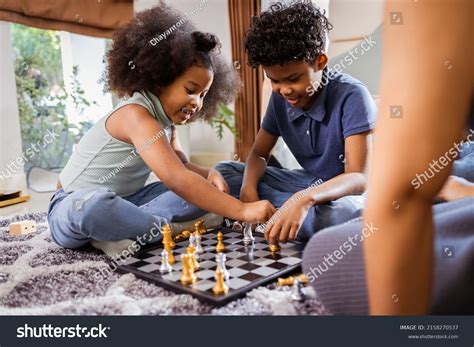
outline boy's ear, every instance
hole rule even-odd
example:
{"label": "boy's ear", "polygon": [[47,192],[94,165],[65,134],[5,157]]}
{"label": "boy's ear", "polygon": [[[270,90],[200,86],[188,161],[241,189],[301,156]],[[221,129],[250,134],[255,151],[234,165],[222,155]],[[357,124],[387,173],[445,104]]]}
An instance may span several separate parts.
{"label": "boy's ear", "polygon": [[318,56],[317,62],[316,60],[318,70],[323,70],[326,66],[328,62],[328,58],[326,54],[322,53]]}

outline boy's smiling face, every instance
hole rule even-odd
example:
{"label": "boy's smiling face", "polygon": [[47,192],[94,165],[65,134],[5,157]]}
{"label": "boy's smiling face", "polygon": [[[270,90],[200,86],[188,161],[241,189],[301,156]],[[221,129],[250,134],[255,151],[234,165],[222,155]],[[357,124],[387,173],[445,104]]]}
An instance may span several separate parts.
{"label": "boy's smiling face", "polygon": [[312,64],[302,61],[294,61],[283,65],[263,66],[266,75],[271,81],[273,91],[285,98],[290,105],[305,110],[309,109],[317,97],[318,93],[309,93],[307,88],[312,86],[311,82],[319,84],[318,77],[323,69],[326,65],[328,60],[326,54],[320,54],[317,60]]}

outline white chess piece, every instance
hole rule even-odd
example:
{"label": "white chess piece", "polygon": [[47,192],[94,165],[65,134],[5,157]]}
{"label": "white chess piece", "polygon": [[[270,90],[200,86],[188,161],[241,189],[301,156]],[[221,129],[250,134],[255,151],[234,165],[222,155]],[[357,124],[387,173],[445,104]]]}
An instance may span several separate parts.
{"label": "white chess piece", "polygon": [[246,245],[254,242],[255,239],[252,233],[252,224],[249,223],[245,223],[245,227],[243,233],[244,234],[243,241]]}
{"label": "white chess piece", "polygon": [[226,260],[226,255],[223,253],[217,253],[215,258],[217,265],[223,272],[225,281],[229,281],[230,275],[229,271],[227,269],[225,264]]}
{"label": "white chess piece", "polygon": [[194,237],[194,244],[196,252],[197,253],[203,253],[204,251],[201,244],[201,237],[202,236],[198,235]]}
{"label": "white chess piece", "polygon": [[169,264],[168,259],[168,253],[164,248],[161,253],[161,261],[160,272],[163,273],[168,273],[172,271],[172,266]]}
{"label": "white chess piece", "polygon": [[256,227],[255,232],[263,234],[265,230],[265,226],[264,224],[260,224]]}
{"label": "white chess piece", "polygon": [[304,301],[306,298],[305,294],[303,291],[303,286],[301,282],[297,279],[295,279],[292,288],[291,299],[299,302]]}
{"label": "white chess piece", "polygon": [[234,230],[241,231],[242,229],[242,225],[237,221],[235,221],[232,226],[233,231]]}

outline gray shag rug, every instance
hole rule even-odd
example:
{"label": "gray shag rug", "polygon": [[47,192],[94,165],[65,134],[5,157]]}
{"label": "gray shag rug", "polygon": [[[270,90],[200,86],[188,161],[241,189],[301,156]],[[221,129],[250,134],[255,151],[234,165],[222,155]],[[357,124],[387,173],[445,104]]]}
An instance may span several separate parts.
{"label": "gray shag rug", "polygon": [[[122,275],[116,272],[99,282],[94,277],[101,267],[107,266],[110,258],[91,246],[78,250],[63,249],[52,241],[46,219],[46,213],[34,213],[0,220],[0,315],[327,315],[326,311],[311,288],[306,288],[308,299],[302,303],[292,301],[290,287],[279,288],[272,284],[254,289],[243,298],[218,308],[204,304],[189,295],[176,294],[160,287],[137,278],[131,274]],[[14,237],[8,236],[9,223],[26,219],[35,220],[38,226],[38,231],[29,235]]]}

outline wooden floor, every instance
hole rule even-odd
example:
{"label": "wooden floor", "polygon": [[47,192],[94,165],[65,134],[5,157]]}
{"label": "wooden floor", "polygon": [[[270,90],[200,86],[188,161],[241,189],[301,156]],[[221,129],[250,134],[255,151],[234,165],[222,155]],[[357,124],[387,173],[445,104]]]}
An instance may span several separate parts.
{"label": "wooden floor", "polygon": [[6,207],[0,208],[0,217],[9,217],[13,215],[23,214],[35,212],[47,212],[49,202],[54,192],[48,193],[36,193],[32,191],[27,192],[31,197],[29,201]]}

